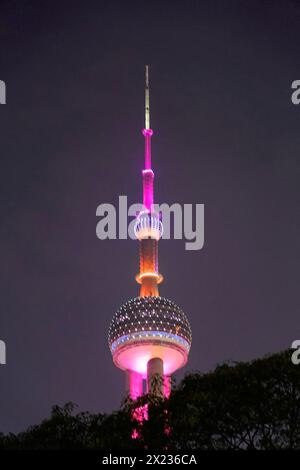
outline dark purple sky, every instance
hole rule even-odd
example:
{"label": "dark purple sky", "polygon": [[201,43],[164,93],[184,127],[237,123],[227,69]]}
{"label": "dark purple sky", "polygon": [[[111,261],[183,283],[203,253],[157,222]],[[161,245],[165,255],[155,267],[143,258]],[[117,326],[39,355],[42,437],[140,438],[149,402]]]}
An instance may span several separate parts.
{"label": "dark purple sky", "polygon": [[1,156],[1,196],[0,257],[1,261],[0,336],[7,344],[7,366],[0,366],[0,431],[18,431],[48,416],[52,405],[72,400],[89,411],[111,411],[119,406],[124,388],[124,375],[113,366],[107,343],[107,331],[112,315],[124,301],[139,293],[134,278],[138,268],[138,243],[133,241],[99,241],[95,234],[97,205],[103,202],[116,203],[120,194],[127,194],[131,204],[141,199],[140,171],[143,163],[143,78],[145,62],[151,66],[151,113],[153,130],[153,164],[156,174],[156,195],[160,202],[205,203],[205,248],[200,251],[185,251],[183,241],[161,241],[160,246],[160,268],[165,277],[160,293],[173,300],[185,310],[193,328],[193,343],[187,370],[207,371],[223,360],[246,360],[289,347],[292,341],[299,338],[299,255],[300,107],[291,104],[291,82],[300,78],[300,5],[298,1],[194,1],[144,2],[10,1],[0,3],[0,78],[7,84],[7,105],[0,108]]}

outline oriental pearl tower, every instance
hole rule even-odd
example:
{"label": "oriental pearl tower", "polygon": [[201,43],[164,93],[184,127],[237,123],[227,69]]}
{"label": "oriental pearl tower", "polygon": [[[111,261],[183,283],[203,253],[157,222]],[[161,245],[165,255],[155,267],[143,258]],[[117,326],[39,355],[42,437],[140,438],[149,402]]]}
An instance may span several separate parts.
{"label": "oriental pearl tower", "polygon": [[[145,166],[142,172],[143,194],[143,210],[139,212],[136,218],[134,231],[139,244],[140,269],[135,279],[140,286],[139,296],[128,301],[114,314],[109,329],[108,336],[109,346],[115,366],[125,372],[126,378],[126,391],[133,400],[146,392],[168,397],[171,389],[171,375],[187,363],[192,338],[190,325],[185,313],[172,301],[159,295],[158,285],[164,280],[158,269],[158,244],[163,232],[163,228],[159,213],[154,210],[154,175],[151,159],[151,139],[154,131],[150,128],[149,77],[149,69],[146,65],[145,74],[145,127],[142,132],[145,140]],[[153,380],[154,376],[158,376],[161,380]]]}

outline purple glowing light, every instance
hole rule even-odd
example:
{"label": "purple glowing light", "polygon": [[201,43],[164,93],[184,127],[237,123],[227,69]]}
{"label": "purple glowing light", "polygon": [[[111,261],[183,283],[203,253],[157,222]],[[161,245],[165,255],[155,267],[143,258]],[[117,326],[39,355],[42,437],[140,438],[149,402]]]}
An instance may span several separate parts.
{"label": "purple glowing light", "polygon": [[143,133],[145,137],[145,168],[142,173],[143,175],[143,203],[145,207],[149,210],[151,210],[151,207],[154,201],[154,184],[153,186],[154,178],[154,173],[151,167],[151,137],[154,132],[150,129],[143,129]]}
{"label": "purple glowing light", "polygon": [[145,169],[151,169],[151,137],[153,134],[153,133],[152,129],[145,129],[143,130],[143,134],[145,137]]}

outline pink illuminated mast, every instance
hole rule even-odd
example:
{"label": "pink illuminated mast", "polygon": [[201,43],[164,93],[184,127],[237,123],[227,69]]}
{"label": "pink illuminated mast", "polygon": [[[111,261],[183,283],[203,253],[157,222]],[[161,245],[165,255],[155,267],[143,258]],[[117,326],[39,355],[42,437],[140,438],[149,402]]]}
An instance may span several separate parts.
{"label": "pink illuminated mast", "polygon": [[150,67],[146,66],[145,79],[145,127],[143,130],[143,134],[145,138],[145,168],[143,171],[143,204],[148,211],[151,211],[152,204],[154,203],[154,189],[153,185],[154,179],[154,175],[153,171],[151,167],[151,139],[153,132],[150,126],[150,108],[149,85],[149,68]]}
{"label": "pink illuminated mast", "polygon": [[[158,270],[158,246],[163,230],[159,215],[153,208],[154,200],[154,175],[151,162],[151,139],[153,132],[150,126],[149,82],[149,67],[146,65],[145,78],[145,126],[143,133],[145,140],[145,167],[142,173],[143,183],[143,203],[144,209],[138,214],[135,224],[135,234],[140,246],[140,267],[136,280],[140,286],[140,295],[126,302],[115,314],[109,327],[109,344],[114,363],[119,368],[126,372],[126,389],[133,400],[144,393],[143,381],[146,381],[146,391],[157,394],[168,396],[170,392],[170,378],[173,373],[186,364],[191,344],[191,327],[185,314],[175,303],[159,295],[158,285],[162,282],[163,277]],[[159,375],[161,381],[153,381],[153,377]]]}

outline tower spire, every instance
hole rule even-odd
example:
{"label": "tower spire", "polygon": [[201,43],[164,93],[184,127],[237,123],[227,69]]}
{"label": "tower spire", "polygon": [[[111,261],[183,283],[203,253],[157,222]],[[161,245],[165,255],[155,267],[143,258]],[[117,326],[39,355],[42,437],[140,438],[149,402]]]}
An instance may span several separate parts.
{"label": "tower spire", "polygon": [[147,64],[145,67],[145,129],[150,129],[150,111],[149,92],[149,67]]}

